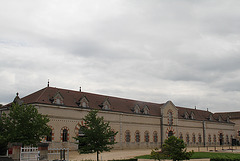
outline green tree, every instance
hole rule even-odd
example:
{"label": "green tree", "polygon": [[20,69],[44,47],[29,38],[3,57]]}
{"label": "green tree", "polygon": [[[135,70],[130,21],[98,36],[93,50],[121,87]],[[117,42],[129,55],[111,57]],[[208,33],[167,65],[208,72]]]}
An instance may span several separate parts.
{"label": "green tree", "polygon": [[151,158],[155,160],[159,160],[160,161],[161,159],[165,159],[168,158],[164,155],[165,154],[158,150],[160,149],[156,148],[154,151],[153,149],[150,155],[151,157]]}
{"label": "green tree", "polygon": [[170,137],[166,140],[165,141],[162,148],[162,153],[163,151],[164,155],[170,157],[174,161],[185,160],[189,160],[193,153],[194,153],[193,151],[189,152],[186,152],[186,145],[182,139],[178,139],[177,137],[173,136]]}
{"label": "green tree", "polygon": [[7,140],[4,136],[3,134],[5,133],[4,130],[1,118],[0,121],[0,155],[5,155],[7,151],[7,144],[8,144]]}
{"label": "green tree", "polygon": [[23,144],[23,146],[26,145],[36,145],[40,142],[42,138],[50,133],[50,129],[47,124],[50,120],[46,116],[39,113],[38,112],[38,111],[34,106],[30,105],[25,105],[23,104],[21,105],[13,103],[9,110],[8,114],[3,113],[1,119],[0,123],[1,121],[3,132],[0,134],[9,142],[18,142]]}
{"label": "green tree", "polygon": [[110,139],[115,136],[117,133],[112,130],[109,124],[109,122],[104,122],[104,118],[102,117],[98,117],[97,115],[98,111],[96,110],[91,110],[83,119],[85,123],[85,128],[81,128],[82,132],[84,136],[79,135],[79,136],[74,138],[78,141],[78,149],[79,153],[93,153],[97,152],[97,161],[99,160],[99,153],[105,151],[109,151],[114,147],[110,146],[116,143],[114,139]]}

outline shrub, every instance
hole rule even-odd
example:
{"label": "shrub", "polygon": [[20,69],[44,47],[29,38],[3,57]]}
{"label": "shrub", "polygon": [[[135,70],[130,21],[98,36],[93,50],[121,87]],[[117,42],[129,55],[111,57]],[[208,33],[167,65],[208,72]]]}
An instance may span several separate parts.
{"label": "shrub", "polygon": [[234,157],[215,157],[210,159],[210,161],[240,161],[240,158],[237,158],[233,156]]}
{"label": "shrub", "polygon": [[135,158],[132,158],[128,159],[124,159],[112,160],[107,160],[110,161],[137,161],[139,160]]}

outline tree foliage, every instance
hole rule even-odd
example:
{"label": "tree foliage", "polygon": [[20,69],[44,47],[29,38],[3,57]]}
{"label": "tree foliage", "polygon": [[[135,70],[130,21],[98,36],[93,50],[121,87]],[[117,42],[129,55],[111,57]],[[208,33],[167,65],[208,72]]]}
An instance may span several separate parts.
{"label": "tree foliage", "polygon": [[84,136],[79,136],[74,138],[78,141],[78,149],[79,153],[93,153],[97,152],[97,160],[99,160],[98,156],[100,152],[106,151],[110,151],[112,148],[111,144],[112,145],[116,143],[111,137],[114,137],[117,133],[112,130],[109,124],[109,122],[104,122],[104,118],[102,117],[98,117],[97,115],[98,111],[96,110],[91,110],[83,119],[85,123],[85,128],[81,128],[81,129],[84,134]]}
{"label": "tree foliage", "polygon": [[173,161],[190,159],[190,158],[194,152],[193,151],[189,152],[186,152],[186,145],[182,139],[178,139],[177,137],[173,136],[170,137],[166,140],[165,141],[162,148],[162,151],[164,155],[169,157],[174,160]]}
{"label": "tree foliage", "polygon": [[3,127],[2,121],[0,118],[0,155],[5,155],[7,151],[7,144],[8,144],[7,140],[3,135],[4,130]]}
{"label": "tree foliage", "polygon": [[166,159],[167,157],[163,154],[165,153],[163,153],[156,148],[155,150],[152,150],[151,155],[150,153],[151,158],[155,160],[159,160],[160,161],[162,159]]}
{"label": "tree foliage", "polygon": [[40,142],[42,138],[50,133],[50,129],[47,124],[50,120],[46,116],[39,113],[38,112],[38,111],[34,106],[30,105],[21,105],[13,103],[9,110],[8,114],[3,113],[3,114],[0,121],[2,126],[2,130],[1,135],[2,136],[9,142],[19,142],[23,144],[24,145],[35,145]]}

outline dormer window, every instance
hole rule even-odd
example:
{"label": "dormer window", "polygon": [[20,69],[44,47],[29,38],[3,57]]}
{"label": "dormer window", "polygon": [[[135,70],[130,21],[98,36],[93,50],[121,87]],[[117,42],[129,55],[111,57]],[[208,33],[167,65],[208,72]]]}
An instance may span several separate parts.
{"label": "dormer window", "polygon": [[86,102],[82,102],[82,107],[86,107],[85,108],[87,107],[87,103]]}
{"label": "dormer window", "polygon": [[58,98],[55,99],[55,104],[61,104],[61,100]]}
{"label": "dormer window", "polygon": [[230,119],[228,115],[226,120],[229,124],[230,120]]}
{"label": "dormer window", "polygon": [[219,116],[218,121],[221,122],[222,122],[222,118],[223,117]]}
{"label": "dormer window", "polygon": [[195,119],[193,111],[191,114],[191,118],[192,120]]}
{"label": "dormer window", "polygon": [[88,100],[84,95],[80,100],[76,102],[77,105],[81,107],[88,108],[89,107],[88,103],[90,102]]}
{"label": "dormer window", "polygon": [[212,114],[210,114],[209,119],[211,121],[213,121],[213,118]]}
{"label": "dormer window", "polygon": [[110,107],[106,104],[107,105],[104,105],[103,109],[108,110],[109,108]]}
{"label": "dormer window", "polygon": [[135,105],[134,109],[134,113],[138,113],[139,114],[140,113],[140,109],[139,105]]}
{"label": "dormer window", "polygon": [[189,116],[188,112],[185,112],[184,118],[187,119],[189,119]]}
{"label": "dormer window", "polygon": [[107,110],[111,110],[111,106],[107,98],[103,103],[102,105],[102,109]]}
{"label": "dormer window", "polygon": [[63,102],[63,97],[62,96],[59,92],[54,96],[53,101],[52,103],[60,105],[61,105],[65,104]]}
{"label": "dormer window", "polygon": [[149,114],[149,110],[148,106],[144,106],[143,110],[143,114]]}

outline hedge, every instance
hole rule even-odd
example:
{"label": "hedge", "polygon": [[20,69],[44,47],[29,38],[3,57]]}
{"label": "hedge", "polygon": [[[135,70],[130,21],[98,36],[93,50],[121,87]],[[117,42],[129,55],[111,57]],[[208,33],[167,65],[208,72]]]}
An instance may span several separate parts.
{"label": "hedge", "polygon": [[130,158],[132,159],[124,159],[112,160],[107,160],[110,161],[138,161],[138,159],[134,158]]}
{"label": "hedge", "polygon": [[215,158],[211,158],[210,161],[240,161],[240,158],[238,157],[239,158],[235,157],[213,157]]}

